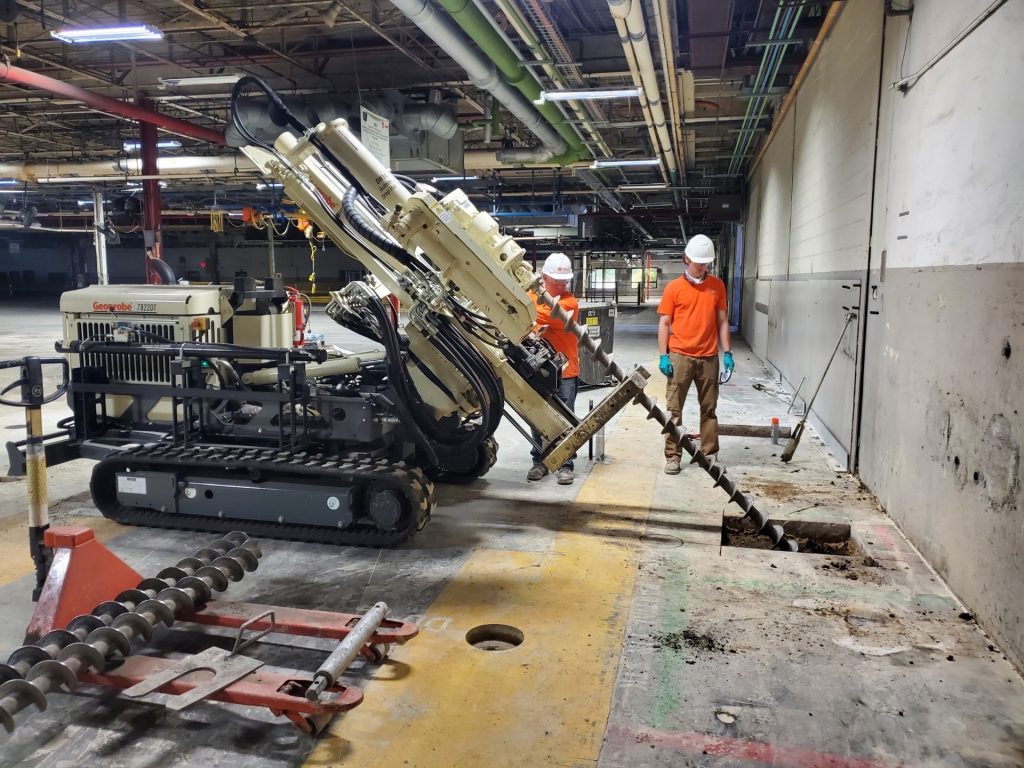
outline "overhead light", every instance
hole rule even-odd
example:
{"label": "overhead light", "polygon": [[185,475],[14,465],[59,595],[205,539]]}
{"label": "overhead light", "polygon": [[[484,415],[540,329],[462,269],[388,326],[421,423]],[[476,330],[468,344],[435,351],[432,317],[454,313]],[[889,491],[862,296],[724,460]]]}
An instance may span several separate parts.
{"label": "overhead light", "polygon": [[644,167],[660,165],[661,161],[655,158],[650,159],[623,160],[611,159],[598,159],[594,161],[590,167],[592,169],[630,167]]}
{"label": "overhead light", "polygon": [[470,176],[438,176],[431,179],[431,183],[462,181],[471,181],[478,180],[479,176],[474,175]]}
{"label": "overhead light", "polygon": [[94,205],[93,200],[78,200],[77,203],[79,207],[85,207]]}
{"label": "overhead light", "polygon": [[197,76],[174,78],[158,78],[161,88],[178,87],[188,87],[222,85],[232,85],[244,76],[242,72],[241,73],[228,74],[205,76]]}
{"label": "overhead light", "polygon": [[52,37],[63,42],[72,44],[87,43],[133,41],[163,39],[163,33],[154,27],[139,24],[135,25],[116,26],[93,28],[67,28],[50,32]]}
{"label": "overhead light", "polygon": [[22,183],[20,180],[14,179],[0,179],[0,185],[9,186],[18,185]]}
{"label": "overhead light", "polygon": [[274,189],[283,187],[283,184],[275,182],[266,183],[262,182],[258,182],[256,185],[256,189],[260,192],[269,188],[273,188]]}
{"label": "overhead light", "polygon": [[[177,140],[163,140],[156,142],[156,147],[159,149],[180,149],[182,146],[181,142]],[[123,143],[124,152],[137,152],[141,150],[141,142],[137,141],[127,141]]]}
{"label": "overhead light", "polygon": [[534,100],[534,104],[541,104],[545,102],[566,101],[600,100],[622,98],[635,98],[640,96],[640,88],[626,88],[567,89],[561,90],[541,90],[539,99]]}
{"label": "overhead light", "polygon": [[639,184],[627,184],[616,187],[616,191],[623,192],[638,192],[664,190],[668,188],[668,184],[663,182],[661,183]]}

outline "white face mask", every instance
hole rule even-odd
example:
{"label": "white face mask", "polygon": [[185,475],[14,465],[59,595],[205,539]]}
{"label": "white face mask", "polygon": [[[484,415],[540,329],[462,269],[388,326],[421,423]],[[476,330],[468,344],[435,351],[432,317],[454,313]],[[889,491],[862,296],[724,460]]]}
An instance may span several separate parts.
{"label": "white face mask", "polygon": [[699,277],[695,277],[691,275],[688,269],[683,272],[684,273],[688,281],[695,285],[699,285],[706,279],[707,275],[706,271]]}

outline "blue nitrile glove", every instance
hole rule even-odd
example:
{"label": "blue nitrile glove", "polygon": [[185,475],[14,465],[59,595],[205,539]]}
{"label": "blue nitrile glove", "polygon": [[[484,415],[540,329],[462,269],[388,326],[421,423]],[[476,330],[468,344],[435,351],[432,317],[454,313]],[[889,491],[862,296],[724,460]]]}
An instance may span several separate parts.
{"label": "blue nitrile glove", "polygon": [[723,359],[725,371],[730,373],[734,371],[735,365],[733,357],[731,351],[725,351]]}
{"label": "blue nitrile glove", "polygon": [[671,377],[673,373],[673,368],[669,354],[661,354],[659,362],[659,369],[661,373],[667,377]]}

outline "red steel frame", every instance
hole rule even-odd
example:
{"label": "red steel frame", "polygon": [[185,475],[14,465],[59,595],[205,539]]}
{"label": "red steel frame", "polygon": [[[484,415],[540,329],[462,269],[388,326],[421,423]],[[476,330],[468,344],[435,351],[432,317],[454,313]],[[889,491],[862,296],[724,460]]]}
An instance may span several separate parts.
{"label": "red steel frame", "polygon": [[[45,544],[53,549],[53,563],[26,634],[26,642],[33,642],[51,629],[64,627],[74,616],[90,613],[96,605],[138,585],[143,578],[96,539],[92,530],[85,527],[52,527],[45,532]],[[277,716],[283,715],[306,733],[317,734],[335,713],[352,708],[361,702],[364,694],[356,687],[337,685],[329,690],[336,696],[322,701],[308,701],[304,695],[312,680],[276,673],[263,666],[208,698],[235,704],[266,707]],[[271,618],[254,619],[272,610],[274,633],[342,640],[360,619],[360,615],[235,602],[211,601],[195,611],[178,617],[179,621],[236,629],[249,622],[247,629],[258,632],[271,628]],[[124,690],[161,671],[176,660],[152,656],[130,655],[120,665],[101,674],[80,674],[81,681]],[[379,657],[370,646],[403,644],[419,634],[416,624],[385,619],[363,648],[363,654],[373,660]],[[182,677],[158,689],[160,693],[182,694],[205,682],[202,674],[197,681]]]}

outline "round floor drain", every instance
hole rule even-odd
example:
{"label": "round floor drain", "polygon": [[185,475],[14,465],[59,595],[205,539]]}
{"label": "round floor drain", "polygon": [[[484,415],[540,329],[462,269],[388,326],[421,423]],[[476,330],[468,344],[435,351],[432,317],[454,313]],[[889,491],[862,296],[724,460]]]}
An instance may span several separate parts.
{"label": "round floor drain", "polygon": [[524,640],[524,635],[522,631],[509,625],[499,624],[488,624],[475,627],[467,632],[466,641],[475,648],[486,651],[502,651],[511,649],[520,645]]}

